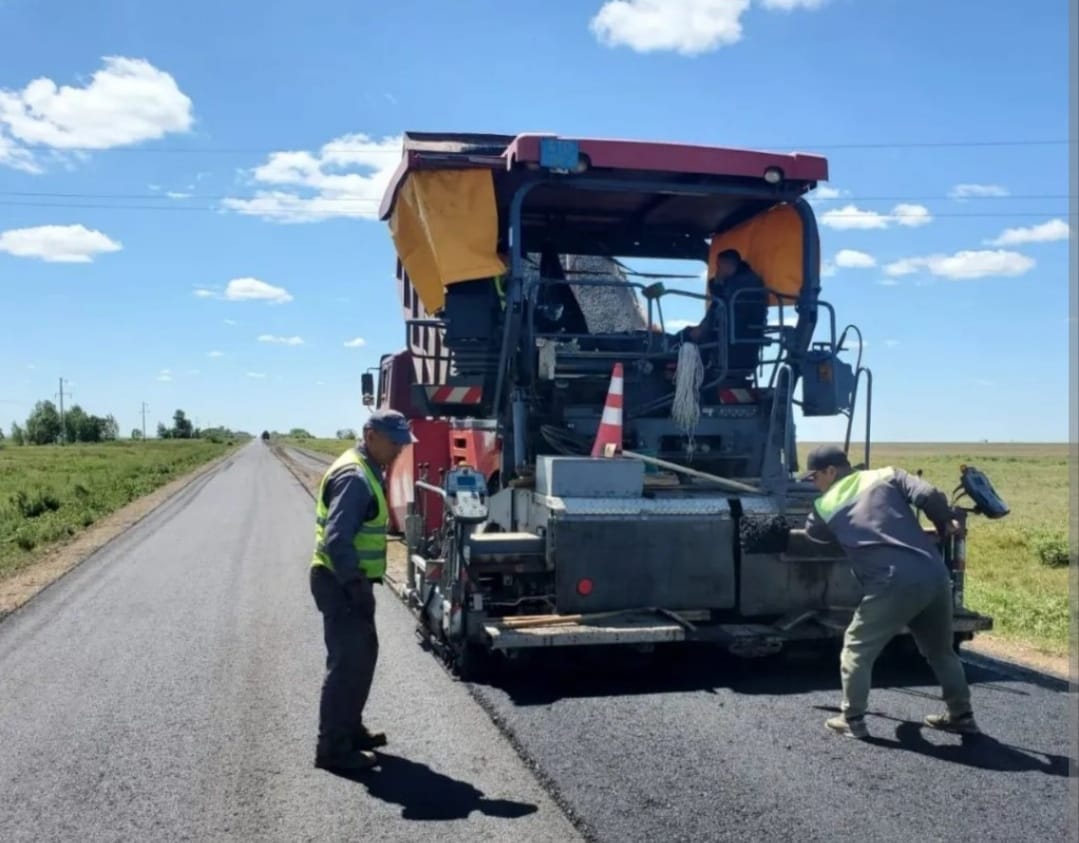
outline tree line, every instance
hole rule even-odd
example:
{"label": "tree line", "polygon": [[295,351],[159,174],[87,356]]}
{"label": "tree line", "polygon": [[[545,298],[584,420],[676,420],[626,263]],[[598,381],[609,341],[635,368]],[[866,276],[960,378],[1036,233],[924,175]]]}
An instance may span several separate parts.
{"label": "tree line", "polygon": [[[119,424],[111,413],[103,417],[88,413],[77,403],[61,415],[55,403],[47,400],[37,402],[24,423],[11,422],[10,439],[14,445],[45,445],[61,443],[93,443],[114,441],[120,438]],[[240,431],[233,431],[221,426],[203,429],[197,429],[181,408],[173,414],[171,426],[159,422],[156,431],[158,439],[206,439],[221,441],[242,438],[250,438],[250,434]],[[134,428],[129,435],[132,440],[142,440],[143,430]],[[0,442],[6,438],[0,428]]]}
{"label": "tree line", "polygon": [[[316,439],[314,435],[305,429],[301,428],[292,428],[286,433],[282,433],[275,430],[271,431],[264,430],[260,436],[264,440],[286,438],[295,440],[310,439]],[[335,438],[343,440],[353,440],[359,436],[354,429],[350,428],[343,428],[336,431]]]}

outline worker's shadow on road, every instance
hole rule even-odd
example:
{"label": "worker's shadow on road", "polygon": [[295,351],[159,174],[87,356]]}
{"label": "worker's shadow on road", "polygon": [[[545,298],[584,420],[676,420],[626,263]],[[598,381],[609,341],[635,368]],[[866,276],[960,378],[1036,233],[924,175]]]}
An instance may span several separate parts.
{"label": "worker's shadow on road", "polygon": [[390,754],[378,753],[379,767],[369,770],[341,775],[365,786],[370,796],[388,803],[402,805],[402,819],[417,821],[448,821],[468,818],[475,810],[488,816],[505,819],[518,819],[536,812],[538,808],[534,804],[509,800],[487,798],[484,793],[471,784],[434,771],[427,765]]}
{"label": "worker's shadow on road", "polygon": [[1069,777],[1069,759],[1064,756],[1016,747],[1006,744],[986,734],[960,736],[961,743],[937,744],[926,740],[921,724],[901,720],[895,730],[895,741],[873,736],[869,737],[866,742],[881,748],[912,752],[943,761],[998,772],[1040,772],[1050,776]]}

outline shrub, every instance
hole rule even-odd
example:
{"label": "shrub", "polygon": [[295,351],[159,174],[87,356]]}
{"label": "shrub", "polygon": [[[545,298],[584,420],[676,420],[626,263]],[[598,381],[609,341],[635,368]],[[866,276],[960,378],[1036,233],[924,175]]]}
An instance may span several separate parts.
{"label": "shrub", "polygon": [[1052,568],[1067,567],[1073,554],[1070,548],[1067,535],[1061,531],[1042,530],[1033,534],[1030,545],[1042,564]]}
{"label": "shrub", "polygon": [[26,519],[39,517],[47,512],[54,512],[60,508],[61,502],[55,495],[50,492],[42,490],[35,490],[28,494],[22,490],[18,490],[10,499],[15,508]]}

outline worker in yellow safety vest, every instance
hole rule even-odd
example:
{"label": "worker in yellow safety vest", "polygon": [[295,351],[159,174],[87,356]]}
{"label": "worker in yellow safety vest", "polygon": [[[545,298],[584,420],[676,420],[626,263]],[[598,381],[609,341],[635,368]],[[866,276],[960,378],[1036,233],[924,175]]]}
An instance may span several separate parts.
{"label": "worker in yellow safety vest", "polygon": [[812,482],[820,493],[805,523],[805,535],[812,541],[837,544],[844,550],[864,595],[845,633],[840,661],[842,692],[841,714],[826,721],[826,727],[839,734],[864,740],[869,734],[865,721],[874,662],[891,639],[907,628],[940,683],[947,712],[925,717],[928,727],[964,734],[977,734],[980,730],[972,714],[971,695],[962,662],[954,649],[951,579],[939,549],[922,528],[913,507],[927,514],[942,539],[960,531],[945,494],[930,484],[898,468],[886,467],[874,471],[853,469],[843,448],[822,444],[809,455],[803,480]]}
{"label": "worker in yellow safety vest", "polygon": [[371,750],[386,743],[386,734],[369,732],[363,721],[363,711],[369,695],[378,654],[373,585],[382,581],[386,568],[388,509],[381,472],[392,464],[404,447],[416,441],[403,414],[392,410],[374,411],[364,426],[361,441],[338,457],[326,472],[320,484],[316,500],[315,548],[311,562],[310,587],[318,610],[322,613],[327,659],[319,712],[319,730],[315,767],[330,770],[354,770],[372,767],[378,762]]}

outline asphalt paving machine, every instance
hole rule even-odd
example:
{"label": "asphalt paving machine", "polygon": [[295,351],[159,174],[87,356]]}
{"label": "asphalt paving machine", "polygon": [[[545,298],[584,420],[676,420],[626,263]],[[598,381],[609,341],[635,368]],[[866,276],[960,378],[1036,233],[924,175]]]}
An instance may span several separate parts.
{"label": "asphalt paving machine", "polygon": [[[862,595],[839,547],[809,543],[801,529],[817,492],[799,481],[795,416],[844,418],[849,453],[856,407],[866,419],[859,463],[869,467],[873,376],[861,360],[861,333],[854,324],[837,331],[836,310],[821,298],[819,236],[807,194],[828,177],[827,160],[813,155],[555,136],[406,133],[403,157],[380,207],[395,245],[409,347],[382,360],[378,401],[407,413],[420,442],[390,478],[390,501],[409,548],[404,590],[424,638],[464,673],[480,652],[513,655],[531,648],[627,645],[642,648],[683,641],[709,642],[746,657],[774,653],[793,640],[837,641]],[[707,311],[707,287],[722,252],[734,248],[765,283],[766,324],[746,325],[735,299]],[[941,543],[954,580],[956,639],[991,628],[992,619],[968,610],[963,603],[964,539]],[[1007,512],[983,474],[965,467],[959,490],[975,498],[974,510],[995,518]],[[680,299],[708,318],[695,341],[665,325],[664,310]],[[745,344],[753,346],[753,365],[739,370],[732,364]],[[629,268],[646,260],[651,272]]]}

